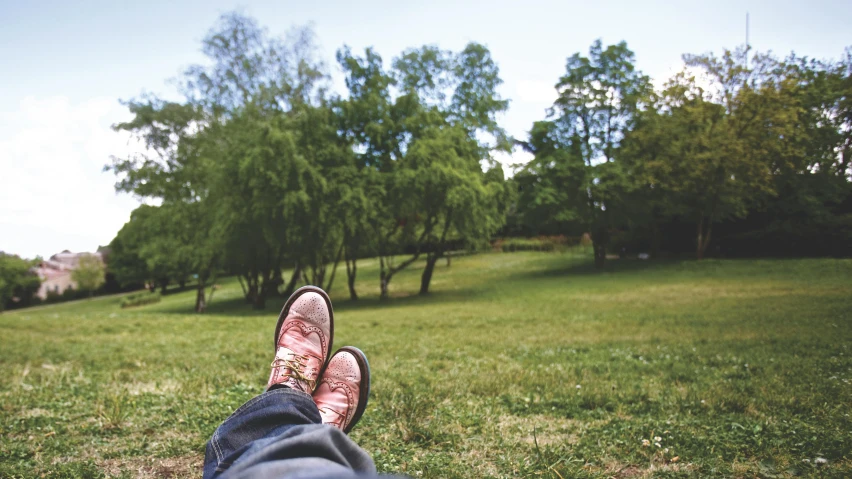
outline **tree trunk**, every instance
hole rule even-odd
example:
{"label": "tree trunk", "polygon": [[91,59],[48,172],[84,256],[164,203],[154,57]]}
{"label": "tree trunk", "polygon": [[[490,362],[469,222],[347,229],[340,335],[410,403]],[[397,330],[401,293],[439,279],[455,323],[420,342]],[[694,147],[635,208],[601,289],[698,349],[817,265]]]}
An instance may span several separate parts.
{"label": "tree trunk", "polygon": [[301,265],[297,262],[295,265],[294,270],[288,283],[283,293],[283,296],[288,297],[294,292],[296,285],[299,280],[301,276]]}
{"label": "tree trunk", "polygon": [[422,274],[421,279],[421,285],[419,293],[420,295],[424,295],[428,294],[429,287],[434,270],[436,264],[441,255],[436,253],[437,254],[431,254],[427,256],[426,265]]}
{"label": "tree trunk", "polygon": [[593,239],[594,264],[597,269],[602,269],[605,267],[606,257],[606,250],[605,245],[603,245]]}
{"label": "tree trunk", "polygon": [[446,256],[446,266],[449,267],[451,266],[451,256],[452,255],[448,254]]}
{"label": "tree trunk", "polygon": [[380,299],[387,300],[389,296],[388,287],[390,279],[390,275],[382,269],[380,272]]}
{"label": "tree trunk", "polygon": [[265,303],[266,295],[263,291],[266,289],[262,287],[261,293],[256,295],[252,304],[253,309],[257,310],[261,310],[265,309]]}
{"label": "tree trunk", "polygon": [[357,259],[353,258],[350,259],[348,248],[347,251],[345,260],[347,271],[347,280],[350,297],[353,301],[358,299],[357,293],[355,289],[355,283],[357,271]]}
{"label": "tree trunk", "polygon": [[658,222],[655,220],[652,221],[652,226],[651,247],[650,256],[655,259],[659,257],[661,245],[660,246],[661,240],[660,231]]}
{"label": "tree trunk", "polygon": [[451,223],[453,211],[451,207],[447,212],[442,232],[438,243],[435,247],[435,252],[427,254],[426,266],[421,277],[421,282],[420,295],[428,294],[429,287],[434,270],[435,265],[440,258],[445,254],[446,248],[446,239]]}
{"label": "tree trunk", "polygon": [[203,282],[199,280],[197,291],[196,299],[195,308],[196,313],[201,313],[205,312],[206,308],[205,293],[205,287]]}
{"label": "tree trunk", "polygon": [[258,288],[258,283],[256,278],[249,278],[247,282],[248,283],[247,290],[245,296],[246,303],[250,304],[254,304],[259,293]]}
{"label": "tree trunk", "polygon": [[324,263],[322,263],[318,266],[311,266],[310,270],[311,272],[310,283],[321,288],[322,288],[324,282],[326,267]]}
{"label": "tree trunk", "polygon": [[332,268],[331,274],[327,285],[325,289],[326,293],[330,293],[336,275],[336,271],[343,253],[345,243],[342,243],[339,249],[334,262]]}
{"label": "tree trunk", "polygon": [[275,270],[267,268],[261,272],[260,285],[258,289],[258,293],[253,303],[253,309],[258,310],[265,309],[265,303],[268,296],[277,292],[279,285]]}
{"label": "tree trunk", "polygon": [[602,269],[605,267],[606,259],[606,248],[608,244],[609,234],[605,227],[600,227],[592,234],[592,238],[595,266],[598,269]]}
{"label": "tree trunk", "polygon": [[703,259],[708,245],[710,241],[712,229],[712,225],[708,222],[706,230],[706,234],[704,234],[704,219],[703,217],[698,221],[697,232],[696,259],[701,260]]}

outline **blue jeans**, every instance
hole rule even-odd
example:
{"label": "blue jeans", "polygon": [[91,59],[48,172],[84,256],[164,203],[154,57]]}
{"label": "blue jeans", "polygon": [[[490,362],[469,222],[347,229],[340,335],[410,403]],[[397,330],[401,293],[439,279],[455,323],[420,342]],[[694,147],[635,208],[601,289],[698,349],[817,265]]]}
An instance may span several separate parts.
{"label": "blue jeans", "polygon": [[238,409],[217,428],[207,445],[202,479],[263,478],[330,478],[375,477],[375,466],[369,455],[352,441],[340,430],[332,426],[323,424],[318,410],[310,395],[288,388],[281,388],[268,391],[250,400]]}

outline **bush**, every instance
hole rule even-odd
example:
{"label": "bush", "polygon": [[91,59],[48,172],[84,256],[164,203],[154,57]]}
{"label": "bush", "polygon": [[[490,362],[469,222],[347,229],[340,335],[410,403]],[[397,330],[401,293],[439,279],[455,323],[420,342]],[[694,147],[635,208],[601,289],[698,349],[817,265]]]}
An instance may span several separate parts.
{"label": "bush", "polygon": [[568,237],[560,235],[561,236],[541,236],[533,238],[505,238],[496,240],[493,245],[494,249],[503,252],[534,251],[542,251],[547,252],[562,251],[571,246],[575,246],[581,243],[581,238],[577,237]]}
{"label": "bush", "polygon": [[135,293],[124,297],[121,302],[121,308],[126,308],[161,302],[161,297],[160,293],[152,293],[144,290],[143,292]]}
{"label": "bush", "polygon": [[77,290],[72,287],[68,287],[62,292],[48,291],[44,303],[47,304],[52,304],[76,300],[88,297],[88,294],[84,291]]}

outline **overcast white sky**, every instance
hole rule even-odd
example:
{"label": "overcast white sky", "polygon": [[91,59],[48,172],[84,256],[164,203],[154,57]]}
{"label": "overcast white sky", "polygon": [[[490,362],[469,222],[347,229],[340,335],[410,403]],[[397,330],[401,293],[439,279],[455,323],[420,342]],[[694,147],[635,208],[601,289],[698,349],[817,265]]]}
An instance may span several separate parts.
{"label": "overcast white sky", "polygon": [[[128,117],[120,102],[146,91],[169,96],[176,94],[167,81],[189,64],[201,61],[200,41],[219,14],[237,8],[257,18],[274,33],[282,33],[293,25],[313,23],[327,60],[333,68],[334,51],[346,42],[357,51],[374,46],[388,60],[405,48],[429,43],[460,50],[469,40],[486,44],[499,64],[504,82],[502,93],[512,103],[502,122],[511,134],[522,137],[554,99],[553,85],[564,70],[565,58],[577,51],[586,52],[593,39],[600,38],[607,44],[625,40],[637,56],[638,67],[658,80],[679,68],[681,53],[717,52],[744,43],[746,10],[751,15],[751,42],[755,49],[837,59],[852,41],[847,21],[852,17],[851,1],[739,1],[695,2],[687,7],[660,0],[643,2],[495,1],[490,2],[436,1],[425,2],[375,1],[347,2],[338,1],[312,2],[285,0],[239,3],[222,0],[119,2],[19,2],[0,0],[0,250],[28,257],[48,256],[64,249],[82,252],[110,242],[139,201],[113,191],[114,176],[101,172],[110,155],[129,151],[128,139],[112,131],[109,126]],[[521,154],[504,162],[524,161]]]}

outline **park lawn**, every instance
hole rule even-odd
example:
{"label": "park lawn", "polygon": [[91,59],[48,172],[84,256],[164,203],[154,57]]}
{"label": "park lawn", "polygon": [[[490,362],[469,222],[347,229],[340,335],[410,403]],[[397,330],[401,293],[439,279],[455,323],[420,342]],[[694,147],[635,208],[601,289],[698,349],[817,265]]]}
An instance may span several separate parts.
{"label": "park lawn", "polygon": [[[334,288],[336,346],[356,345],[367,353],[373,370],[373,392],[368,409],[351,436],[373,456],[380,471],[427,477],[725,477],[852,476],[852,260],[798,260],[612,261],[604,273],[595,272],[583,254],[535,253],[495,254],[454,258],[451,266],[438,265],[429,297],[417,297],[420,267],[408,270],[393,278],[391,301],[378,302],[378,276],[374,259],[359,262],[359,302],[348,302],[343,270]],[[242,403],[263,390],[272,353],[272,335],[282,298],[271,301],[266,312],[251,311],[241,300],[238,282],[223,278],[207,315],[192,315],[193,292],[166,295],[160,304],[122,310],[117,296],[0,314],[0,477],[199,476],[205,443],[217,425]]]}

